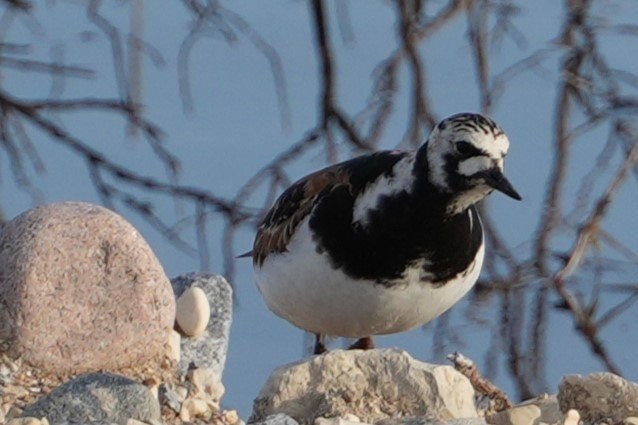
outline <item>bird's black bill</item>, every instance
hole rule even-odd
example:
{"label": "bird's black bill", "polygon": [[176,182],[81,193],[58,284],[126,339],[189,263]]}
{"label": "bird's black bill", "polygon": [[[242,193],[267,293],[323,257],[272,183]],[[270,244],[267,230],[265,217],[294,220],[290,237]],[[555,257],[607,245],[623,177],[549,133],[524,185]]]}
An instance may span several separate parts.
{"label": "bird's black bill", "polygon": [[495,168],[486,173],[485,176],[486,181],[490,186],[499,191],[514,199],[518,200],[522,200],[522,198],[512,185],[503,174],[500,170]]}

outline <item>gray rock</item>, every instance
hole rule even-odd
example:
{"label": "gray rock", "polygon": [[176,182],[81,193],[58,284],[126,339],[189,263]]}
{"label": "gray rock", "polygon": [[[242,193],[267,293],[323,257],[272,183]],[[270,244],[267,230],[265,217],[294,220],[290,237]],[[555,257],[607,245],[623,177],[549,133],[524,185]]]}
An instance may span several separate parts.
{"label": "gray rock", "polygon": [[172,388],[162,385],[159,391],[159,397],[162,405],[166,405],[175,412],[179,413],[183,400]]}
{"label": "gray rock", "polygon": [[271,415],[262,420],[262,421],[250,423],[250,425],[299,425],[296,420],[287,415],[282,413]]}
{"label": "gray rock", "polygon": [[225,364],[232,317],[233,300],[232,287],[223,276],[209,274],[190,273],[171,279],[176,299],[189,287],[199,287],[204,291],[210,304],[210,318],[205,332],[202,336],[195,338],[181,338],[181,352],[180,369],[184,376],[192,363],[197,368],[203,367],[212,369],[221,378]]}
{"label": "gray rock", "polygon": [[561,411],[566,412],[571,409],[577,410],[585,424],[589,424],[605,422],[611,424],[621,423],[628,418],[638,416],[638,384],[624,379],[612,373],[606,372],[602,373],[594,373],[587,376],[577,375],[568,375],[564,377],[559,386],[558,400]]}
{"label": "gray rock", "polygon": [[46,417],[50,423],[73,422],[85,423],[94,422],[125,424],[129,418],[147,422],[161,419],[159,402],[145,386],[125,377],[112,374],[98,373],[89,373],[78,377],[56,388],[50,393],[24,409],[22,417],[34,417],[39,418]]}

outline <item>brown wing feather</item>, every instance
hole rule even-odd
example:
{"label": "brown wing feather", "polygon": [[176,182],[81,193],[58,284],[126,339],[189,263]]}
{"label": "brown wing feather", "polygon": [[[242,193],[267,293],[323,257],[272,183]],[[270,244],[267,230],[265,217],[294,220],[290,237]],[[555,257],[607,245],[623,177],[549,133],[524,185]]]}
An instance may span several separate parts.
{"label": "brown wing feather", "polygon": [[332,188],[349,184],[349,175],[341,166],[337,165],[313,173],[296,182],[282,193],[264,219],[258,229],[252,253],[254,264],[261,266],[267,256],[273,253],[285,252],[288,244],[294,232],[303,219],[308,216],[319,199]]}

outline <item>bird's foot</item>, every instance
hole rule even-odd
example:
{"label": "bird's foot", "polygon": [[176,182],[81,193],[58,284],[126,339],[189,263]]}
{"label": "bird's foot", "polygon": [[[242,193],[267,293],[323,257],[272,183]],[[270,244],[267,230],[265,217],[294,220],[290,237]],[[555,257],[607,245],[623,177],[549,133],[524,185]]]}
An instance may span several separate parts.
{"label": "bird's foot", "polygon": [[376,348],[373,340],[371,336],[367,337],[361,338],[356,341],[348,348],[349,350],[358,349],[367,350]]}
{"label": "bird's foot", "polygon": [[328,352],[328,350],[324,341],[324,335],[319,334],[315,334],[315,343],[314,347],[313,354],[316,355],[322,354]]}

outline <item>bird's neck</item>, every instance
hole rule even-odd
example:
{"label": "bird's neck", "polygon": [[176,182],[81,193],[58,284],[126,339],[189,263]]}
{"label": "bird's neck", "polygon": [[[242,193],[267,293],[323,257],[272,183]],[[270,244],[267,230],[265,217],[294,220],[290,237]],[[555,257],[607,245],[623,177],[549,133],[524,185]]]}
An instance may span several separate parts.
{"label": "bird's neck", "polygon": [[447,183],[445,175],[452,170],[446,169],[445,164],[438,164],[432,165],[428,153],[428,144],[426,143],[417,152],[413,172],[415,176],[413,193],[415,202],[424,203],[423,208],[447,216],[457,215],[465,212],[473,205],[485,197],[490,192],[489,188],[481,186],[457,193],[454,193],[447,188]]}
{"label": "bird's neck", "polygon": [[[455,201],[455,196],[444,188],[440,182],[433,181],[433,171],[428,160],[427,153],[427,143],[417,151],[413,172],[414,178],[411,201],[415,203],[423,211],[427,211],[427,215],[431,214],[444,216],[449,214]],[[459,213],[464,210],[458,210],[454,209],[454,213]],[[468,205],[464,208],[466,209],[471,205]]]}

